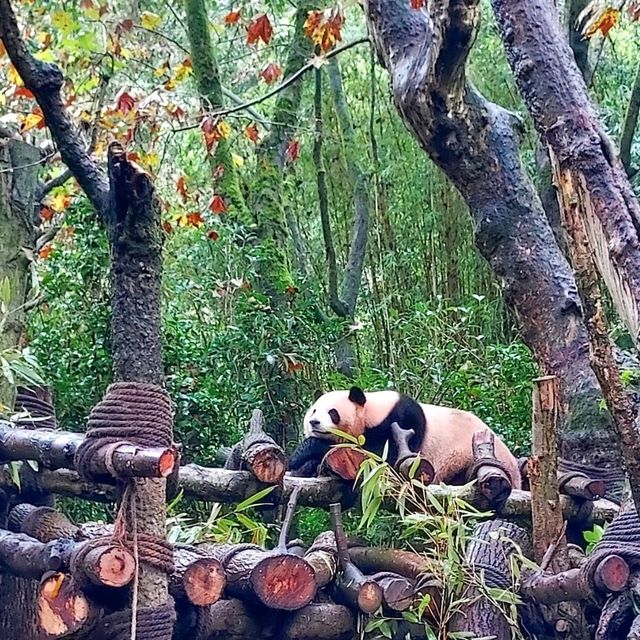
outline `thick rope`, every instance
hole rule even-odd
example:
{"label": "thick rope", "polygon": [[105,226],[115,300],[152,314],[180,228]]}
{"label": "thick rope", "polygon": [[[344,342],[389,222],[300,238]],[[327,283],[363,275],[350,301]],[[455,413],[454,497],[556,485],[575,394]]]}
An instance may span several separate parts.
{"label": "thick rope", "polygon": [[561,473],[581,473],[594,480],[604,480],[606,484],[606,490],[605,497],[610,500],[619,503],[622,490],[626,479],[624,470],[621,468],[605,468],[588,465],[571,461],[563,458],[558,458],[558,467]]}
{"label": "thick rope", "polygon": [[39,398],[35,390],[24,387],[18,387],[15,402],[15,412],[28,414],[17,419],[17,427],[28,429],[57,429],[57,422],[55,409],[52,403],[43,398]]}
{"label": "thick rope", "polygon": [[107,446],[112,455],[116,445],[126,442],[145,448],[160,447],[168,448],[173,445],[172,436],[173,412],[169,395],[161,388],[148,383],[114,383],[107,389],[104,399],[94,407],[88,419],[86,436],[75,455],[76,470],[84,477],[90,480],[96,480],[91,473],[91,459]]}
{"label": "thick rope", "polygon": [[613,554],[621,556],[629,565],[632,570],[640,565],[640,521],[633,501],[628,501],[611,523],[607,527],[602,538],[596,545],[581,568],[589,584],[592,584],[593,576],[596,569],[601,560],[608,556]]}
{"label": "thick rope", "polygon": [[509,470],[506,465],[496,458],[485,457],[476,459],[474,461],[467,469],[466,474],[466,481],[468,482],[476,478],[478,470],[482,467],[487,466],[493,467],[502,470],[506,475],[511,483],[511,475]]}
{"label": "thick rope", "polygon": [[[173,411],[170,398],[163,388],[150,384],[131,382],[112,384],[108,389],[103,400],[94,407],[88,419],[86,438],[76,451],[75,460],[76,468],[80,475],[92,480],[91,461],[95,455],[104,455],[105,465],[112,476],[120,481],[112,462],[115,451],[122,443],[129,443],[144,448],[160,447],[167,448],[172,447]],[[153,608],[138,608],[139,569],[134,578],[131,610],[119,611],[104,617],[99,623],[96,633],[97,638],[117,640],[170,640],[175,622],[175,608],[172,600]],[[107,541],[122,544],[133,553],[138,568],[141,562],[151,566],[167,574],[174,572],[173,546],[165,540],[138,530],[136,500],[136,485],[134,480],[127,478],[114,526],[113,536]]]}

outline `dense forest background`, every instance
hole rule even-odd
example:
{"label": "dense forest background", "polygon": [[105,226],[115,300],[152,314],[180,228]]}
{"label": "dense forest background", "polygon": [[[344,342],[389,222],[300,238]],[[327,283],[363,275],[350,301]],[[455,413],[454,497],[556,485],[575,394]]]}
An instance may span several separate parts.
{"label": "dense forest background", "polygon": [[[475,247],[472,223],[463,201],[406,130],[393,104],[387,73],[379,67],[368,42],[361,8],[352,1],[326,9],[324,31],[300,28],[313,3],[206,1],[213,53],[227,114],[211,123],[205,112],[221,95],[206,89],[207,75],[193,61],[194,34],[180,6],[161,1],[33,0],[15,5],[27,40],[42,60],[55,60],[65,74],[64,97],[99,158],[113,139],[126,143],[128,153],[154,176],[164,215],[163,329],[167,384],[177,407],[176,432],[187,460],[208,461],[218,446],[236,441],[255,407],[262,407],[283,438],[292,434],[316,391],[344,387],[353,379],[366,389],[394,388],[427,401],[473,410],[500,434],[518,455],[529,450],[530,382],[538,370],[502,300],[500,285]],[[108,244],[90,203],[73,180],[61,181],[42,198],[41,229],[46,241],[37,246],[27,349],[39,360],[45,378],[54,388],[60,426],[78,431],[110,381]],[[613,25],[599,25],[589,42],[590,89],[609,134],[619,141],[638,69],[638,26],[630,16],[617,14]],[[548,176],[537,154],[537,137],[518,95],[489,7],[483,5],[483,23],[469,65],[469,78],[486,97],[523,117],[523,161],[537,185],[544,189]],[[0,123],[18,128],[48,155],[42,178],[50,181],[64,172],[30,93],[25,90],[5,54],[0,57]],[[336,303],[333,282],[344,296],[352,246],[364,213],[369,218],[368,239],[355,310]],[[291,87],[262,100],[303,65],[309,66],[295,85],[302,92],[294,114],[282,104]],[[330,59],[313,64],[313,37],[321,50],[357,43]],[[282,142],[275,175],[264,168],[273,136]],[[628,165],[631,174],[640,149],[633,143]],[[278,216],[261,215],[275,197]],[[295,69],[292,53],[297,46],[305,53]],[[614,336],[625,346],[623,331],[614,321]],[[326,257],[335,251],[335,270]],[[576,27],[566,16],[568,31]]]}

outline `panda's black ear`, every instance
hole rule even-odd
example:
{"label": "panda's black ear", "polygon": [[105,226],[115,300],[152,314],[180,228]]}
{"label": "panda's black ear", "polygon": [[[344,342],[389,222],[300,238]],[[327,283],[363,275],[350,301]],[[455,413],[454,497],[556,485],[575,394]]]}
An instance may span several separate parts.
{"label": "panda's black ear", "polygon": [[321,390],[319,389],[315,391],[313,395],[313,400],[315,403],[318,399],[324,395],[324,392]]}
{"label": "panda's black ear", "polygon": [[365,394],[361,388],[355,386],[350,389],[348,398],[352,402],[360,406],[364,406],[366,402],[366,398]]}

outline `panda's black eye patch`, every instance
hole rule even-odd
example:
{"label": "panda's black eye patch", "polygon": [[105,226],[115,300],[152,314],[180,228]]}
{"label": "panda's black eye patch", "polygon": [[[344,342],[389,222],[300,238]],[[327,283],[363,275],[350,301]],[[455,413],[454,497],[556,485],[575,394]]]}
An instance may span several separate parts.
{"label": "panda's black eye patch", "polygon": [[328,413],[332,421],[335,425],[339,424],[340,420],[340,416],[337,410],[333,409],[330,409]]}

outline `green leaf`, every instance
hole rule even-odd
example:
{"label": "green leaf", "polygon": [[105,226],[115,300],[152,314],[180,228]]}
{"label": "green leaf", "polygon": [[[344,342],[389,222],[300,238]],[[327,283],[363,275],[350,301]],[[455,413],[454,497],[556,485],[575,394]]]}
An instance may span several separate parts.
{"label": "green leaf", "polygon": [[253,495],[249,497],[242,502],[237,505],[235,512],[238,513],[245,510],[259,502],[263,498],[273,491],[275,487],[273,486],[269,486],[259,491]]}

